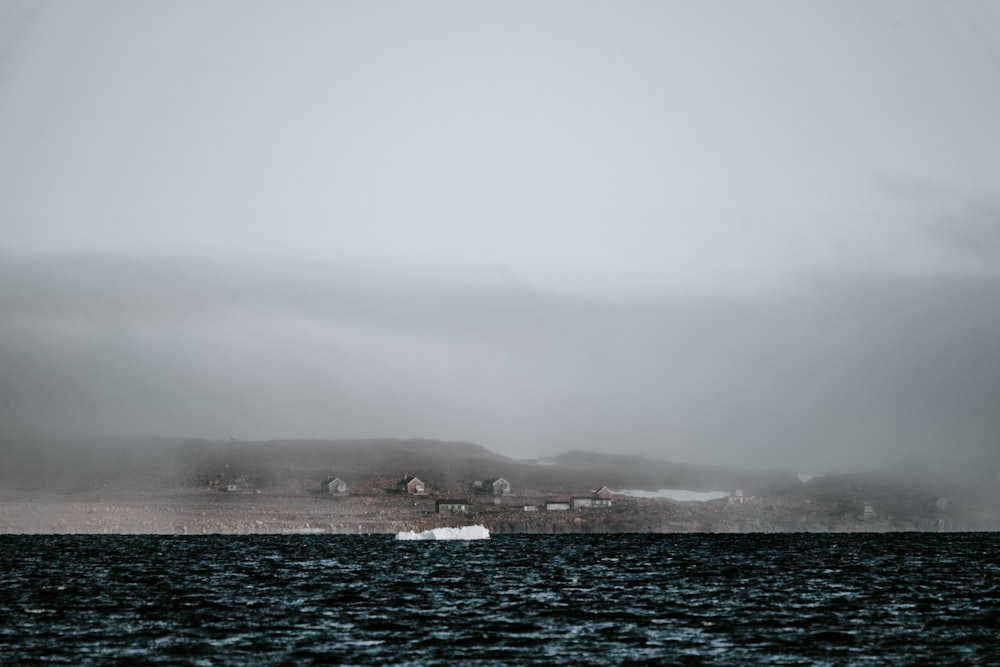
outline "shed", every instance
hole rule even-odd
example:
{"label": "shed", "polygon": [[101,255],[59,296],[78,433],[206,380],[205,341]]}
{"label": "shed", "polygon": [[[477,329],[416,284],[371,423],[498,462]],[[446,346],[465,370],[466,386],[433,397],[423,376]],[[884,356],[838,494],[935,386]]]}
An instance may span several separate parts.
{"label": "shed", "polygon": [[470,502],[466,499],[438,499],[435,503],[435,508],[437,513],[467,513],[469,510]]}
{"label": "shed", "polygon": [[742,489],[737,489],[730,494],[727,498],[727,503],[731,505],[734,504],[747,504],[753,502],[753,497],[745,495]]}
{"label": "shed", "polygon": [[333,477],[329,477],[323,481],[321,485],[322,490],[330,494],[343,494],[347,493],[347,486],[345,482],[339,478]]}
{"label": "shed", "polygon": [[545,504],[545,511],[560,511],[569,510],[571,506],[570,501],[547,501]]}

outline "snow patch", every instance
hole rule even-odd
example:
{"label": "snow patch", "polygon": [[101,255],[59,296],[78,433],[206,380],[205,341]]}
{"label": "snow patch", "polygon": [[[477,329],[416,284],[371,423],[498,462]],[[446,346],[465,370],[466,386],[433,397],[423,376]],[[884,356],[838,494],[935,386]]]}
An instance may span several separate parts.
{"label": "snow patch", "polygon": [[455,528],[437,528],[422,532],[405,531],[397,533],[396,540],[467,540],[490,539],[490,533],[488,529],[480,525],[474,525]]}
{"label": "snow patch", "polygon": [[725,498],[731,495],[726,491],[710,491],[704,492],[674,489],[661,489],[657,491],[648,491],[636,489],[623,489],[612,493],[641,498],[663,498],[682,502],[695,501],[701,502]]}

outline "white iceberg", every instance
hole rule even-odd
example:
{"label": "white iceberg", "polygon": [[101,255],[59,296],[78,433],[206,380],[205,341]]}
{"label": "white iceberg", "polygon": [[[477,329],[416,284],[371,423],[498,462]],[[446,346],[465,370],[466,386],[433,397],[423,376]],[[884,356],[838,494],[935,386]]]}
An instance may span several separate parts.
{"label": "white iceberg", "polygon": [[482,525],[473,525],[454,528],[437,528],[430,530],[421,532],[405,531],[397,533],[396,540],[467,540],[490,539],[490,531]]}

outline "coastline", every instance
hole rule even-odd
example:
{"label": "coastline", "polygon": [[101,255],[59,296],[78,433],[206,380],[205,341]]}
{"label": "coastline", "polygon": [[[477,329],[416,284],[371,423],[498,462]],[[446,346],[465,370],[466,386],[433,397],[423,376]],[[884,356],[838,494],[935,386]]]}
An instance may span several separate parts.
{"label": "coastline", "polygon": [[[544,459],[513,460],[468,443],[419,440],[249,442],[164,439],[49,439],[24,437],[0,440],[0,534],[382,534],[481,524],[494,534],[621,533],[851,533],[918,531],[953,532],[1000,530],[1000,479],[989,466],[965,472],[908,465],[868,472],[802,476],[788,471],[739,469],[588,452],[572,452]],[[420,482],[420,493],[403,493],[401,481]],[[451,500],[453,512],[438,513],[437,500]]]}
{"label": "coastline", "polygon": [[496,534],[631,533],[859,533],[916,531],[942,532],[998,530],[988,517],[941,520],[932,516],[868,519],[850,515],[831,515],[825,507],[808,507],[816,503],[774,503],[762,498],[756,505],[732,505],[723,500],[689,502],[616,496],[613,508],[582,508],[559,511],[524,511],[525,503],[536,499],[507,495],[498,506],[491,498],[474,499],[466,513],[435,513],[435,498],[377,494],[354,494],[336,498],[313,493],[230,493],[200,490],[179,490],[167,493],[88,493],[66,494],[13,491],[0,491],[0,534],[155,534],[159,535],[382,534],[479,524]]}

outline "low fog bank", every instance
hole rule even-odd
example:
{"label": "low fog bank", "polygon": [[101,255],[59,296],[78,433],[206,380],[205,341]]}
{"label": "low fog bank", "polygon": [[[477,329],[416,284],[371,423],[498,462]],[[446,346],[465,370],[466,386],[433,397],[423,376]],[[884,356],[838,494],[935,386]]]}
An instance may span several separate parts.
{"label": "low fog bank", "polygon": [[36,435],[0,436],[0,490],[64,494],[134,492],[160,495],[225,487],[234,482],[241,492],[300,494],[319,491],[321,480],[334,476],[344,479],[355,492],[381,492],[392,487],[405,474],[415,474],[437,493],[452,491],[469,494],[474,481],[503,476],[517,485],[518,491],[537,490],[586,492],[592,486],[659,488],[665,484],[697,489],[742,488],[760,492],[800,485],[795,476],[785,472],[742,470],[727,466],[704,466],[646,458],[573,451],[543,460],[508,458],[471,443],[426,440],[246,441],[181,438]]}
{"label": "low fog bank", "polygon": [[593,298],[543,291],[512,282],[446,282],[330,264],[7,255],[0,256],[0,430],[7,438],[27,433],[148,434],[226,439],[416,437],[471,441],[513,458],[548,456],[571,450],[641,454],[676,461],[810,472],[865,470],[901,464],[1000,468],[1000,280],[988,277],[917,277],[874,273],[843,278],[816,276],[780,291],[754,295],[702,294]]}

